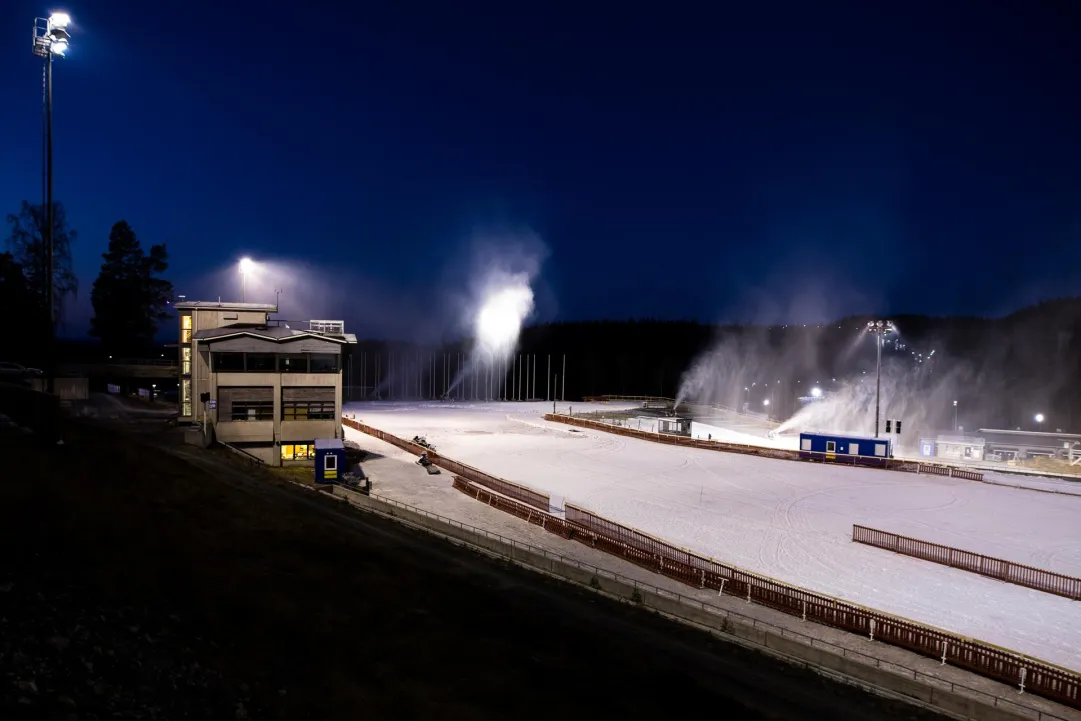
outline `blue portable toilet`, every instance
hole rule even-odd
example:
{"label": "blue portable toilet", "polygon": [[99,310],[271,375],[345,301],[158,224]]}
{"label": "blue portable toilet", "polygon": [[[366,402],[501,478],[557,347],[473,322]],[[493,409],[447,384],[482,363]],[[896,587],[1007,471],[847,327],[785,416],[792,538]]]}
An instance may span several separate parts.
{"label": "blue portable toilet", "polygon": [[346,472],[346,451],[342,440],[334,437],[329,439],[318,439],[314,440],[315,452],[315,483],[337,483],[342,474]]}

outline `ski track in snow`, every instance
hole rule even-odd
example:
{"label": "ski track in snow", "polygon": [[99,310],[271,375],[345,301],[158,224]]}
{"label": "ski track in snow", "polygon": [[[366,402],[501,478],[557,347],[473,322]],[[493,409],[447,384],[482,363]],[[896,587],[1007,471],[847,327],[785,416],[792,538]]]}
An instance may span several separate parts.
{"label": "ski track in snow", "polygon": [[[425,436],[444,454],[485,471],[550,494],[699,553],[790,583],[979,639],[1081,671],[1081,607],[1078,602],[852,542],[851,527],[856,523],[1075,576],[1081,576],[1081,497],[1049,494],[937,476],[787,461],[664,445],[588,429],[573,434],[565,425],[542,420],[549,403],[374,403],[349,404],[346,412],[375,427],[403,437]],[[574,411],[617,407],[574,403]],[[1009,477],[1002,482],[1024,486],[1029,479]],[[1049,481],[1033,479],[1035,487],[1048,488]]]}

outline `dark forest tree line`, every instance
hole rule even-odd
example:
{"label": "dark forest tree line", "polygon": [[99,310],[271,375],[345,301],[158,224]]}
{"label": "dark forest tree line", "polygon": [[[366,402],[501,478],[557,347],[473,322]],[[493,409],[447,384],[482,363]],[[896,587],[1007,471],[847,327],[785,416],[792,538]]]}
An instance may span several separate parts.
{"label": "dark forest tree line", "polygon": [[[558,378],[559,395],[565,382],[567,400],[602,394],[677,396],[685,376],[702,357],[720,348],[736,347],[739,352],[723,357],[717,375],[733,371],[740,380],[735,393],[756,384],[748,394],[759,406],[769,397],[776,415],[791,414],[812,386],[820,382],[825,389],[875,371],[875,345],[863,330],[869,318],[864,315],[816,325],[760,326],[718,326],[685,321],[602,321],[547,324],[524,328],[517,353],[530,356],[528,378],[536,377],[537,397],[548,395],[549,375],[562,374],[563,354],[567,357],[566,378]],[[926,421],[942,429],[952,426],[952,400],[960,401],[961,422],[1024,428],[1038,411],[1049,418],[1047,427],[1077,428],[1081,421],[1081,297],[1044,302],[999,319],[905,315],[892,317],[901,332],[884,348],[884,368],[909,377],[905,387],[934,409]],[[434,354],[436,389],[443,384],[443,354],[447,354],[450,378],[456,375],[461,362],[468,363],[469,341],[437,347],[363,340],[352,352],[346,382],[354,387],[382,388],[381,395],[429,392],[430,359]],[[421,375],[394,386],[394,376]]]}
{"label": "dark forest tree line", "polygon": [[[76,296],[79,285],[72,266],[71,246],[78,236],[68,225],[63,205],[55,202],[53,209],[53,251],[51,261],[53,284],[53,318],[49,317],[48,287],[50,260],[46,239],[47,214],[42,206],[24,201],[18,213],[6,217],[10,228],[5,252],[0,253],[0,301],[5,309],[13,309],[23,323],[20,337],[28,341],[0,349],[0,361],[16,355],[22,362],[39,362],[42,358],[50,324],[56,329],[63,317],[65,309]],[[160,277],[168,269],[168,256],[165,244],[154,245],[145,251],[127,221],[119,221],[112,227],[100,272],[91,290],[91,301],[94,311],[90,331],[111,354],[139,354],[149,349],[160,324],[168,317],[167,306],[172,296],[172,284]]]}

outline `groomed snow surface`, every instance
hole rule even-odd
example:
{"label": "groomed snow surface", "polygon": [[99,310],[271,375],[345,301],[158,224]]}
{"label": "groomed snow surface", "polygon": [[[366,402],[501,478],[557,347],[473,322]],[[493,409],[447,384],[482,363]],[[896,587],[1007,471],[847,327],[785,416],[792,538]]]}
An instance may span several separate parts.
{"label": "groomed snow surface", "polygon": [[[1078,602],[851,542],[851,525],[860,524],[1081,577],[1081,498],[935,476],[779,460],[666,445],[545,421],[542,414],[552,411],[551,403],[378,403],[348,404],[345,414],[401,437],[425,436],[441,453],[490,473],[548,493],[697,552],[799,586],[959,633],[1081,671],[1081,607]],[[992,478],[1009,484],[1025,484],[1025,478]],[[598,408],[585,404],[572,404],[575,412]]]}

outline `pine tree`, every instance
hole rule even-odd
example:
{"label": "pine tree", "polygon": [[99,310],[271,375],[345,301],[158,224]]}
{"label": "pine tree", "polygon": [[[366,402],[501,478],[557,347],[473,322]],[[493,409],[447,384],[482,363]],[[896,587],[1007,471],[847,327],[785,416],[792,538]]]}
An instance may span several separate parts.
{"label": "pine tree", "polygon": [[125,220],[115,223],[110,233],[108,250],[104,255],[100,273],[93,285],[91,299],[95,314],[91,321],[91,334],[99,338],[108,351],[121,354],[142,352],[150,347],[161,322],[168,318],[167,306],[173,292],[172,283],[158,277],[168,269],[167,253],[165,244],[151,246],[149,254],[145,253],[130,225]]}
{"label": "pine tree", "polygon": [[[47,223],[42,205],[33,205],[23,200],[19,213],[6,216],[11,229],[7,244],[14,262],[22,269],[33,306],[32,312],[44,320],[47,316],[47,302],[48,254],[42,233]],[[78,281],[72,269],[70,246],[77,234],[67,226],[66,216],[62,203],[53,203],[53,270],[55,319],[58,323],[62,319],[64,302],[69,296],[74,297],[78,288]]]}

